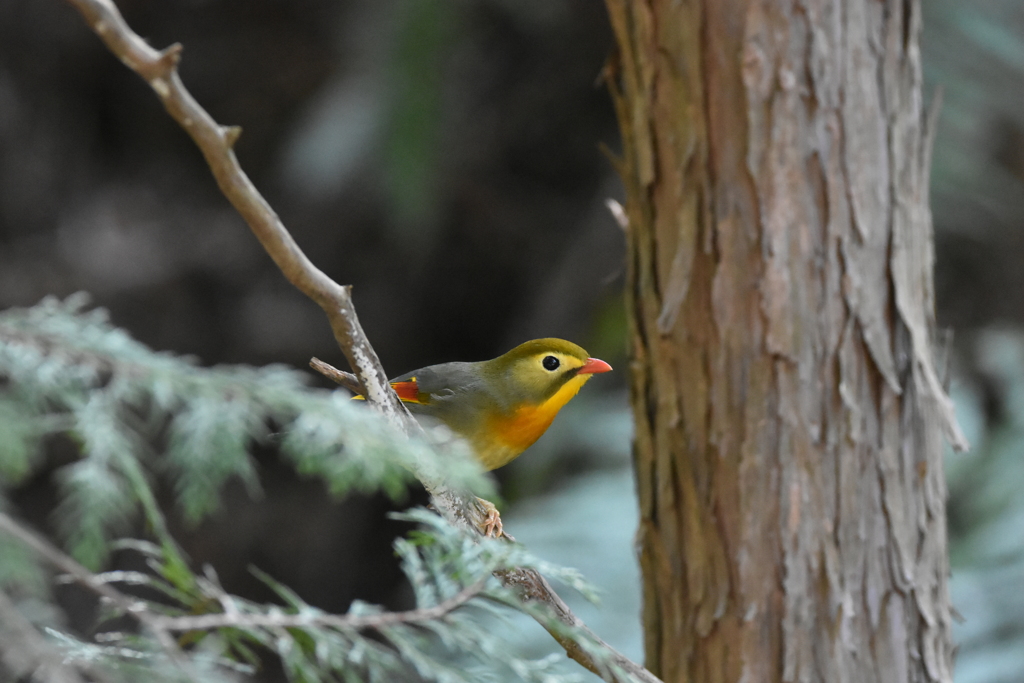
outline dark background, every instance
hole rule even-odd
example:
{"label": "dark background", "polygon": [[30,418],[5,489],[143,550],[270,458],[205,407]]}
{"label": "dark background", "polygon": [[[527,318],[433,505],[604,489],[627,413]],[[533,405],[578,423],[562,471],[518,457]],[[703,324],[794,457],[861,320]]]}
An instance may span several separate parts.
{"label": "dark background", "polygon": [[[353,285],[361,321],[390,374],[442,361],[488,359],[530,337],[568,337],[623,370],[622,235],[602,203],[622,190],[599,146],[617,147],[617,123],[599,77],[613,44],[602,3],[591,0],[131,0],[118,3],[129,24],[155,47],[184,43],[181,78],[219,123],[240,125],[244,131],[235,149],[242,165],[316,264],[339,282]],[[204,364],[282,362],[303,368],[311,355],[344,364],[321,312],[286,283],[217,189],[197,150],[142,81],[111,56],[68,4],[55,0],[0,1],[0,307],[32,305],[44,296],[86,290],[123,327],[153,348],[198,356]],[[953,391],[976,449],[949,459],[954,601],[968,619],[961,629],[960,681],[1024,681],[1024,597],[1024,505],[1014,487],[1024,486],[1024,342],[1024,6],[1013,0],[926,0],[923,48],[929,99],[941,85],[944,97],[933,175],[939,320],[956,331]],[[324,609],[342,611],[354,597],[402,608],[408,604],[389,546],[399,527],[386,518],[389,501],[357,497],[334,503],[316,482],[299,480],[270,453],[258,453],[267,496],[254,502],[232,485],[224,511],[195,530],[181,530],[194,559],[214,562],[230,589],[256,590],[244,567],[254,562]],[[609,459],[572,436],[589,430],[587,394],[624,420],[623,371],[590,384],[553,444],[499,472],[513,512],[535,496],[569,490],[589,468],[627,478],[625,437]],[[42,478],[19,492],[18,500],[45,528],[49,488]],[[582,491],[579,506],[603,504]]]}

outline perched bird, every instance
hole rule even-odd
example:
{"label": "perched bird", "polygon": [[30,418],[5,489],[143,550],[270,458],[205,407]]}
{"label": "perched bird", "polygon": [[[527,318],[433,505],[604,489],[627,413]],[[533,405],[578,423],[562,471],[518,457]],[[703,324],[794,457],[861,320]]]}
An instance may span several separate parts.
{"label": "perched bird", "polygon": [[[611,366],[604,361],[591,357],[580,346],[561,339],[547,338],[529,341],[492,360],[477,362],[452,362],[430,366],[407,373],[390,381],[397,395],[414,415],[426,416],[440,421],[469,442],[481,463],[489,470],[504,466],[520,455],[546,431],[561,408],[573,398],[593,374],[611,371]],[[482,501],[489,515],[485,533],[501,536],[501,523],[492,504]]]}

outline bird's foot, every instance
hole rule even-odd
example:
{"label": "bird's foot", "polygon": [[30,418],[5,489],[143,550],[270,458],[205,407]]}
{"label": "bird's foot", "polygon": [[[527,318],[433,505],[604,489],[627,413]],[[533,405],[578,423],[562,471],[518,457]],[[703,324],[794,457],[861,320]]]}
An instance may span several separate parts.
{"label": "bird's foot", "polygon": [[475,499],[485,515],[485,519],[478,527],[485,537],[501,538],[504,537],[510,540],[515,541],[512,537],[504,532],[499,512],[492,502],[478,497]]}

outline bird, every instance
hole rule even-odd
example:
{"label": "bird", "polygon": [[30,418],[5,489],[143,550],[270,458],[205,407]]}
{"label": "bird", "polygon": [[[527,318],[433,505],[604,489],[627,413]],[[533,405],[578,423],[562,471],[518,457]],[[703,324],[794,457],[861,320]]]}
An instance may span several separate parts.
{"label": "bird", "polygon": [[[524,342],[497,358],[478,362],[450,362],[426,367],[406,373],[388,381],[399,398],[415,416],[441,422],[468,442],[480,463],[489,471],[504,466],[519,456],[542,436],[559,412],[593,375],[611,371],[612,367],[605,361],[591,357],[581,346],[562,339],[544,338]],[[480,499],[488,518],[482,527],[486,536],[503,536],[500,518],[492,503]]]}

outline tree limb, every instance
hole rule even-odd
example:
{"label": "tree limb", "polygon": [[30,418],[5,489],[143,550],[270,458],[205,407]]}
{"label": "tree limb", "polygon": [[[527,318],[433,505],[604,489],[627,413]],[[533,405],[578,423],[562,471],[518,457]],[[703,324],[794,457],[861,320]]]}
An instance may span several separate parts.
{"label": "tree limb", "polygon": [[[172,117],[191,136],[203,154],[222,192],[239,212],[286,278],[324,310],[338,343],[364,390],[365,399],[383,412],[392,423],[409,432],[419,427],[389,386],[388,379],[359,322],[351,298],[351,287],[339,285],[315,266],[300,249],[284,225],[241,168],[232,149],[241,132],[238,127],[221,127],[191,96],[176,73],[183,46],[177,43],[159,52],[130,29],[111,0],[68,0],[81,14],[114,55],[148,82]],[[538,619],[576,662],[610,682],[637,680],[653,683],[659,680],[651,673],[613,649],[585,627],[536,571],[518,568],[497,576],[524,600],[546,605],[563,626],[575,627],[603,650],[603,657],[593,657],[574,641],[564,636],[563,629]],[[419,477],[430,492],[433,504],[452,524],[478,532],[484,516],[472,497],[420,472]],[[625,676],[606,665],[613,660]]]}

